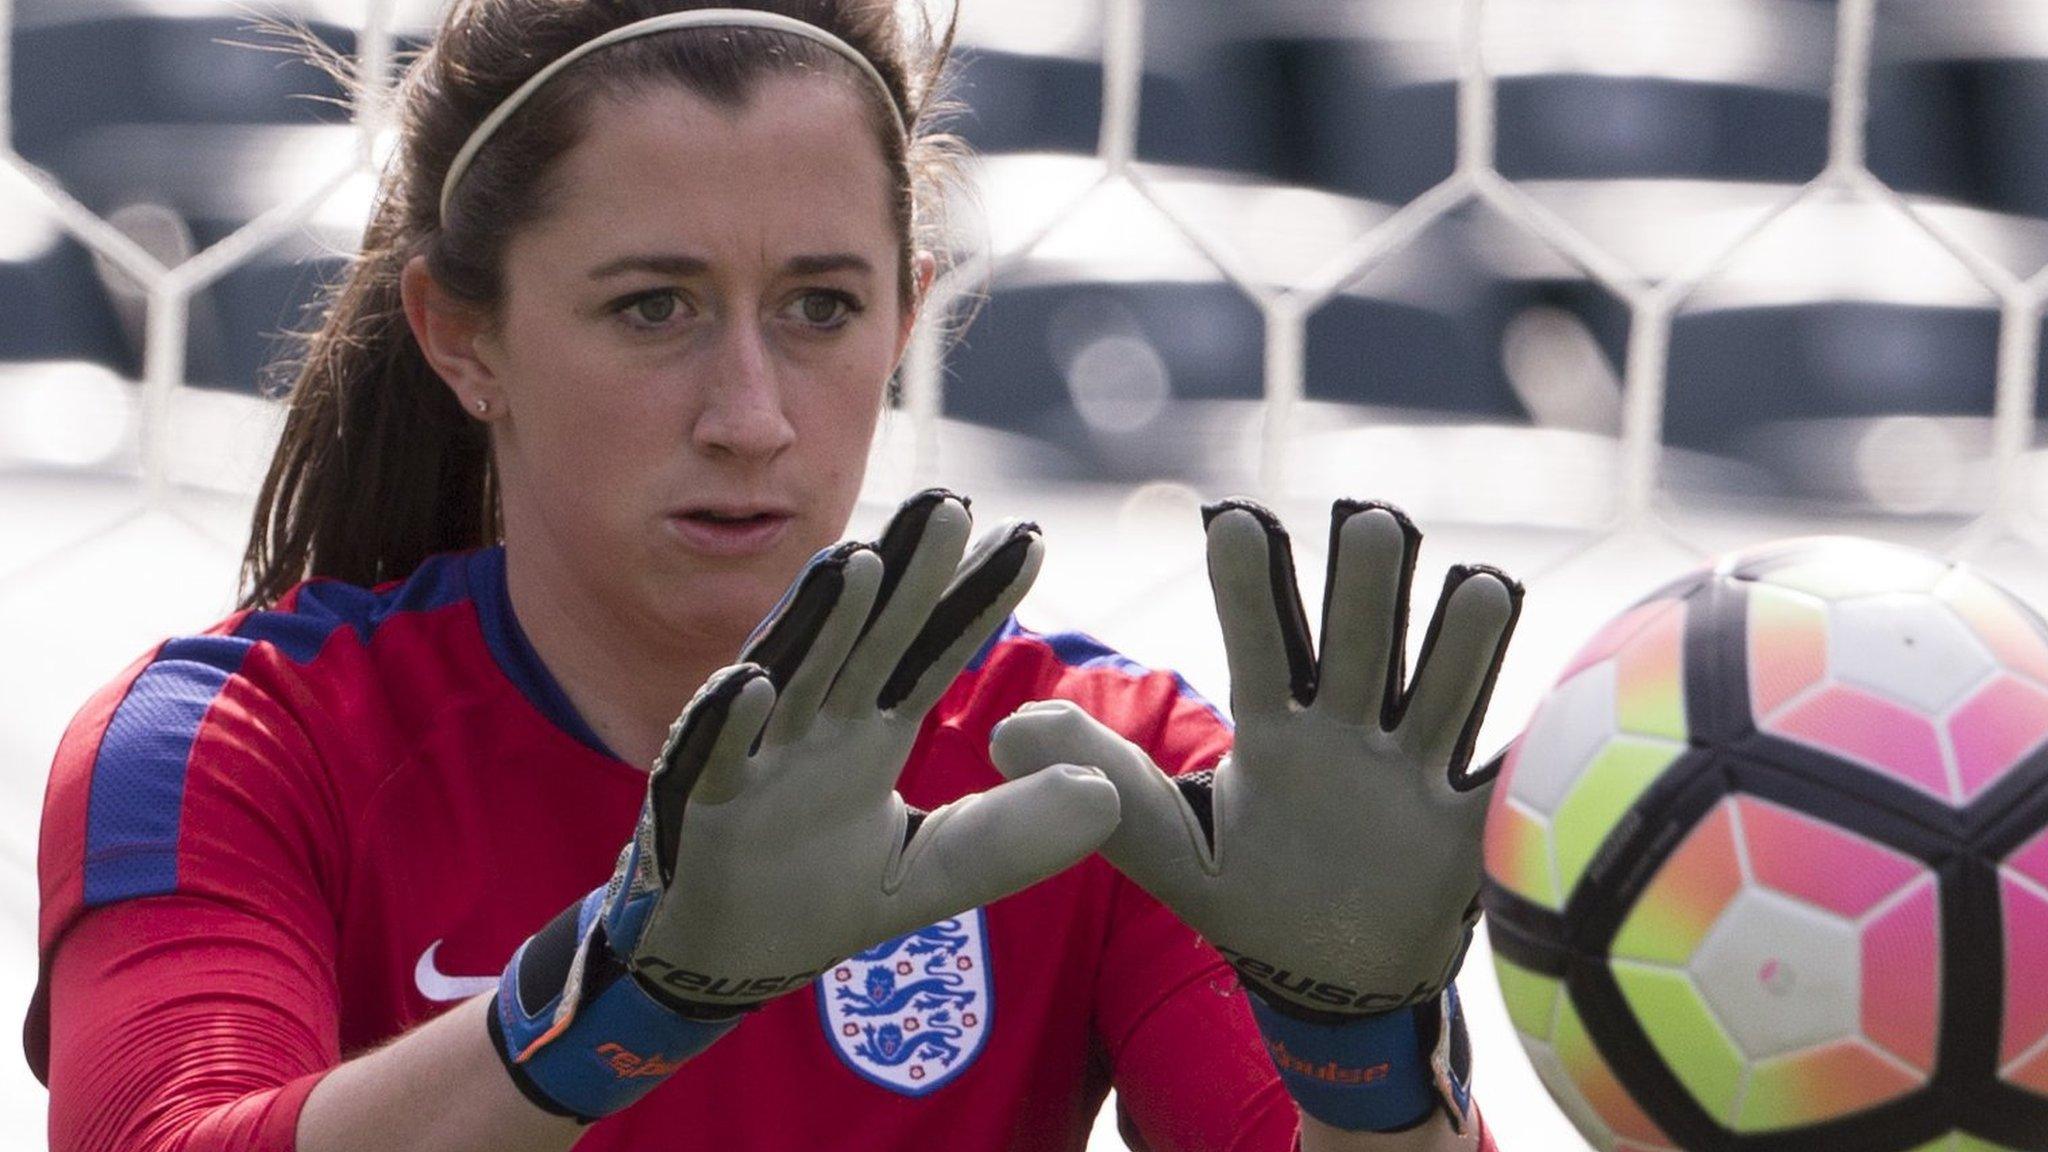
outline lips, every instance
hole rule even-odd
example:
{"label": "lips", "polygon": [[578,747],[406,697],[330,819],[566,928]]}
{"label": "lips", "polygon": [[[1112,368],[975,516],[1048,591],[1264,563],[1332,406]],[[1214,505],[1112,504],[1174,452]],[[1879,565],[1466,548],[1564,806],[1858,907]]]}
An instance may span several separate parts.
{"label": "lips", "polygon": [[778,507],[739,505],[715,505],[679,509],[670,513],[667,520],[670,530],[686,548],[706,556],[725,558],[741,558],[769,552],[781,541],[793,519],[791,512]]}

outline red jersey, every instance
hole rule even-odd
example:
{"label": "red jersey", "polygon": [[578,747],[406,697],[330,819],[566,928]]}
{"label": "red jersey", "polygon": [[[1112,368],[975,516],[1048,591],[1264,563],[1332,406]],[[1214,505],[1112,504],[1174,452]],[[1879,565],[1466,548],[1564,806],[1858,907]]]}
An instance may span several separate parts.
{"label": "red jersey", "polygon": [[[26,1029],[31,1063],[51,1086],[54,1150],[290,1150],[303,1100],[327,1069],[489,988],[523,939],[609,876],[645,796],[646,774],[613,756],[578,715],[521,632],[507,599],[502,549],[433,557],[408,580],[371,591],[329,580],[304,583],[269,610],[239,613],[202,635],[164,643],[88,702],[60,745],[46,802],[40,848],[42,978]],[[591,1126],[578,1149],[1080,1149],[1112,1083],[1133,1130],[1155,1150],[1292,1148],[1297,1123],[1228,966],[1163,907],[1096,858],[959,919],[849,959],[807,991],[772,1002],[634,1106]],[[898,785],[907,801],[929,809],[1000,782],[986,751],[991,726],[1030,699],[1070,698],[1144,748],[1169,772],[1208,767],[1229,747],[1228,724],[1174,675],[1142,669],[1082,635],[1037,635],[1010,623],[930,713]]]}

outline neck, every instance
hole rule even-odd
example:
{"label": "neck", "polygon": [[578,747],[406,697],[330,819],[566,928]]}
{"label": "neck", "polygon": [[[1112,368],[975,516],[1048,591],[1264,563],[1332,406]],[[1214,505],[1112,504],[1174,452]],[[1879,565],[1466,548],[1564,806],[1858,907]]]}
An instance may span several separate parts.
{"label": "neck", "polygon": [[707,678],[735,658],[742,636],[676,635],[674,621],[629,617],[601,598],[600,590],[580,585],[574,572],[554,562],[546,548],[507,549],[507,586],[512,608],[530,643],[584,720],[612,751],[636,768],[647,769],[658,756],[671,723]]}

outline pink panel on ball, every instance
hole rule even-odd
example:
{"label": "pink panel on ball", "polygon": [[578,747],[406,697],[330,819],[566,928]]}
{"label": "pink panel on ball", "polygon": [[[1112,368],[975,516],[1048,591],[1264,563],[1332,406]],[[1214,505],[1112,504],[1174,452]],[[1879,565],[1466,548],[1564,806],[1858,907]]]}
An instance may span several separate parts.
{"label": "pink panel on ball", "polygon": [[1935,729],[1930,721],[1911,710],[1838,683],[1763,725],[1766,730],[1851,760],[1917,788],[1943,801],[1953,801]]}
{"label": "pink panel on ball", "polygon": [[1861,1016],[1863,1035],[1925,1073],[1933,1070],[1940,1026],[1940,969],[1941,947],[1938,886],[1929,879],[1904,901],[1885,912],[1864,929],[1861,944],[1863,978]]}
{"label": "pink panel on ball", "polygon": [[1698,823],[1659,869],[1629,913],[1609,948],[1614,956],[1669,966],[1681,966],[1688,962],[1727,907],[1743,889],[1744,881],[1734,829],[1732,804],[1724,801]]}
{"label": "pink panel on ball", "polygon": [[1574,657],[1556,682],[1561,685],[1585,669],[1608,659],[1636,636],[1642,629],[1665,613],[1682,608],[1681,600],[1658,599],[1635,606],[1603,627]]}
{"label": "pink panel on ball", "polygon": [[1498,883],[1519,895],[1552,910],[1562,910],[1562,897],[1556,886],[1548,831],[1542,823],[1512,803],[1498,802],[1508,794],[1498,787],[1494,795],[1497,802],[1489,816],[1484,835],[1484,864],[1489,875]]}
{"label": "pink panel on ball", "polygon": [[2043,1050],[2021,1065],[2005,1073],[2002,1078],[2013,1085],[2040,1096],[2048,1097],[2048,1050]]}
{"label": "pink panel on ball", "polygon": [[1909,1076],[1859,1040],[1843,1040],[1759,1063],[1752,1071],[1749,1088],[1736,1121],[1741,1131],[1773,1131],[1847,1116],[1912,1092],[1926,1082],[1924,1077]]}
{"label": "pink panel on ball", "polygon": [[2044,684],[2048,684],[2048,646],[2027,614],[2002,590],[1968,570],[1954,570],[1942,582],[1936,591],[1988,646],[2003,665]]}
{"label": "pink panel on ball", "polygon": [[1737,801],[1754,878],[1762,884],[1855,921],[1926,872],[1919,862],[1846,830],[1745,795]]}
{"label": "pink panel on ball", "polygon": [[1751,706],[1754,716],[1765,718],[1824,678],[1828,667],[1826,610],[1819,602],[1792,591],[1759,584],[1750,588],[1748,603],[1748,663],[1751,686]]}
{"label": "pink panel on ball", "polygon": [[2024,844],[2002,863],[2005,868],[2023,875],[2043,888],[2048,890],[2048,831],[2044,831]]}
{"label": "pink panel on ball", "polygon": [[2001,1064],[2012,1062],[2048,1034],[2048,982],[2038,978],[2043,956],[2048,956],[2048,903],[2009,876],[2001,876],[2001,901],[2004,919],[2006,999],[2001,1039]]}
{"label": "pink panel on ball", "polygon": [[1999,779],[2048,737],[2048,694],[2012,676],[2001,675],[1966,701],[1947,721],[1967,802]]}

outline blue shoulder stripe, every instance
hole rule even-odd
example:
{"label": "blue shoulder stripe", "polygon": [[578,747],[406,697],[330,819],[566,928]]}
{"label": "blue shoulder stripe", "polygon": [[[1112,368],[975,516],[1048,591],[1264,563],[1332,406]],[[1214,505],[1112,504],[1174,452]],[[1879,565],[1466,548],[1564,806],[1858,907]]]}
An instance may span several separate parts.
{"label": "blue shoulder stripe", "polygon": [[210,636],[169,641],[136,679],[110,719],[95,759],[89,792],[84,870],[84,899],[87,907],[175,891],[177,883],[177,849],[187,763],[201,722],[224,685],[235,674],[254,642],[244,638]]}
{"label": "blue shoulder stripe", "polygon": [[176,891],[181,816],[191,750],[208,709],[257,643],[269,643],[295,664],[311,663],[334,633],[350,627],[367,643],[377,628],[394,613],[439,609],[469,596],[465,554],[429,558],[404,584],[379,592],[336,581],[313,581],[302,586],[292,609],[257,611],[245,616],[232,635],[170,640],[136,679],[110,719],[95,758],[89,790],[83,891],[87,907]]}
{"label": "blue shoulder stripe", "polygon": [[241,622],[235,636],[270,643],[296,664],[312,662],[330,637],[344,627],[352,628],[365,644],[388,618],[399,613],[435,610],[470,597],[466,567],[472,554],[440,554],[425,561],[401,584],[380,592],[337,581],[319,580],[303,584],[290,611],[254,611]]}

